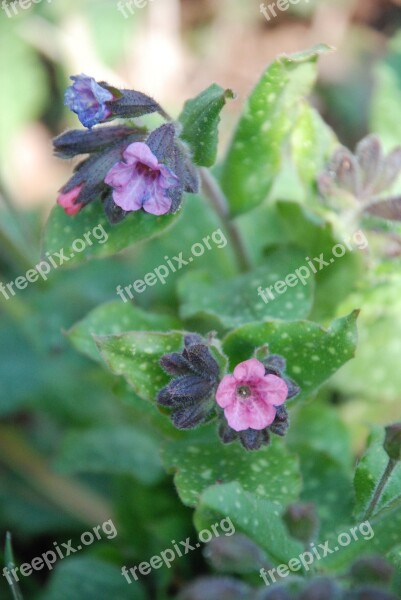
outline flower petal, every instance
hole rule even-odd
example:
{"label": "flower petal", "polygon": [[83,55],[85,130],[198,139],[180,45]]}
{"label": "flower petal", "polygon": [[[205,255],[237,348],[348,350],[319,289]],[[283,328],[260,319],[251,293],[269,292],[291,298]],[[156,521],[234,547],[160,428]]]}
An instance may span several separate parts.
{"label": "flower petal", "polygon": [[157,181],[153,185],[153,190],[149,189],[143,201],[143,208],[145,212],[155,215],[162,215],[168,213],[170,209],[172,204],[172,200],[168,196],[164,195],[163,191],[157,187]]}
{"label": "flower petal", "polygon": [[120,190],[113,190],[113,199],[116,205],[128,212],[142,209],[144,200],[147,195],[147,183],[141,176],[136,178],[131,178],[127,186],[126,186]]}
{"label": "flower petal", "polygon": [[263,400],[255,398],[245,400],[238,400],[225,408],[224,413],[229,425],[236,431],[242,431],[249,428],[257,430],[262,430],[273,422],[276,414],[274,406],[266,404]]}
{"label": "flower petal", "polygon": [[275,406],[267,405],[262,401],[256,398],[253,402],[248,404],[248,419],[249,427],[256,430],[261,430],[268,426],[272,424],[274,420],[276,415],[276,411],[274,407]]}
{"label": "flower petal", "polygon": [[158,160],[147,145],[142,142],[134,142],[127,147],[122,155],[128,164],[135,164],[139,162],[153,169],[158,169],[159,165]]}
{"label": "flower petal", "polygon": [[233,375],[225,375],[222,379],[220,383],[216,392],[216,400],[217,404],[223,408],[225,408],[237,400],[236,396],[237,382]]}
{"label": "flower petal", "polygon": [[121,188],[126,186],[129,182],[133,175],[133,167],[130,165],[128,165],[124,162],[118,162],[112,167],[105,177],[104,182],[112,187],[117,188]]}
{"label": "flower petal", "polygon": [[255,392],[259,398],[261,398],[266,404],[274,406],[280,406],[285,402],[288,396],[288,387],[285,381],[281,378],[275,375],[269,374],[262,379],[257,385]]}
{"label": "flower petal", "polygon": [[248,411],[244,402],[236,401],[229,405],[224,409],[224,413],[228,423],[231,428],[238,432],[249,428],[250,426],[248,422]]}
{"label": "flower petal", "polygon": [[237,382],[242,382],[247,383],[264,377],[265,373],[265,367],[261,362],[254,358],[252,358],[237,365],[234,370],[233,374]]}
{"label": "flower petal", "polygon": [[91,90],[95,99],[100,103],[102,103],[113,100],[113,94],[108,90],[99,85],[93,78],[89,78],[90,82]]}
{"label": "flower petal", "polygon": [[76,202],[80,194],[84,184],[80,184],[68,192],[60,194],[57,199],[57,204],[61,206],[64,210],[67,215],[72,216],[76,214],[81,210],[82,206],[82,202]]}

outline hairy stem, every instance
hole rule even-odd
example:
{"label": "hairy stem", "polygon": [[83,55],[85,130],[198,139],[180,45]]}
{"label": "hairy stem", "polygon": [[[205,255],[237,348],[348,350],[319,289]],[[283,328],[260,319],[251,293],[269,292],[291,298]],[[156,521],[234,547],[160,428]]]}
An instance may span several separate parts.
{"label": "hairy stem", "polygon": [[[15,567],[15,563],[12,548],[11,532],[6,532],[5,559],[6,570],[10,571]],[[8,583],[14,600],[24,600],[19,586],[16,579],[8,574],[8,576],[5,574],[3,569],[3,575],[5,576]]]}
{"label": "hairy stem", "polygon": [[364,516],[363,520],[369,520],[371,516],[372,516],[392,473],[394,469],[397,464],[396,460],[390,458],[388,462],[387,466],[376,488],[368,508]]}
{"label": "hairy stem", "polygon": [[240,233],[235,223],[231,218],[227,200],[213,175],[205,168],[199,168],[203,190],[209,199],[213,207],[226,228],[229,235],[232,246],[237,259],[238,265],[241,271],[249,271],[252,265],[246,248]]}
{"label": "hairy stem", "polygon": [[112,507],[102,498],[79,482],[52,472],[46,462],[25,440],[18,431],[11,427],[0,425],[0,463],[23,478],[39,495],[75,518],[92,526],[104,522],[113,517]]}

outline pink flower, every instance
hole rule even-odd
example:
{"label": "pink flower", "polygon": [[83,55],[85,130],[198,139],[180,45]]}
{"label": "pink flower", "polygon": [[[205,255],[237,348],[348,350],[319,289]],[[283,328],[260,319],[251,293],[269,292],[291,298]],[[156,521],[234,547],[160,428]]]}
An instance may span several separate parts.
{"label": "pink flower", "polygon": [[83,203],[75,202],[79,196],[81,191],[84,184],[80,184],[72,189],[71,191],[65,193],[61,193],[58,197],[57,202],[64,210],[67,215],[72,216],[76,214],[82,209]]}
{"label": "pink flower", "polygon": [[276,415],[276,407],[284,403],[288,395],[288,387],[284,380],[273,374],[265,375],[265,367],[258,359],[253,358],[236,365],[233,374],[224,376],[216,392],[216,402],[222,407],[229,426],[236,431],[242,431],[248,429],[261,430],[272,424]]}
{"label": "pink flower", "polygon": [[124,160],[114,165],[105,177],[105,183],[114,188],[113,197],[114,203],[125,211],[136,211],[142,209],[146,212],[156,215],[166,214],[171,209],[172,201],[168,194],[168,190],[179,185],[178,177],[166,166],[160,163],[147,145],[142,142],[136,142],[129,145],[123,153]]}

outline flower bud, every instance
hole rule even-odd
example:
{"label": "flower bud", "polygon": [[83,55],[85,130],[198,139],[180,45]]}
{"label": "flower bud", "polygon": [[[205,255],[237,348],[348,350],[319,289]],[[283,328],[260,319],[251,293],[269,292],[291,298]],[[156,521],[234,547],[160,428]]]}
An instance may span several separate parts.
{"label": "flower bud", "polygon": [[315,580],[307,586],[307,588],[299,595],[299,600],[339,600],[341,596],[339,587],[334,581],[328,578],[323,577]]}
{"label": "flower bud", "polygon": [[350,574],[354,581],[358,583],[364,583],[368,582],[375,583],[389,583],[393,574],[394,570],[393,566],[379,555],[372,555],[370,556],[366,556],[359,559],[351,566]]}
{"label": "flower bud", "polygon": [[288,506],[283,516],[283,519],[291,536],[296,539],[306,544],[310,542],[316,536],[319,525],[319,522],[314,503],[294,503]]}
{"label": "flower bud", "polygon": [[178,600],[249,600],[251,589],[248,585],[232,578],[224,577],[201,577],[186,587],[178,596]]}
{"label": "flower bud", "polygon": [[64,159],[68,159],[80,154],[89,154],[106,150],[109,146],[113,145],[129,137],[130,142],[137,141],[143,141],[146,137],[147,131],[144,129],[129,127],[122,125],[102,127],[89,130],[70,130],[60,135],[53,140],[53,144],[56,156]]}
{"label": "flower bud", "polygon": [[171,418],[174,425],[179,429],[191,429],[207,421],[214,412],[215,406],[213,394],[218,382],[219,372],[219,366],[211,354],[209,348],[200,336],[192,334],[185,336],[183,352],[170,353],[161,357],[160,364],[164,371],[172,377],[171,381],[159,391],[157,398],[158,405],[172,409]]}
{"label": "flower bud", "polygon": [[401,423],[396,424],[390,425],[385,428],[386,435],[384,443],[384,448],[390,458],[396,461],[401,461]]}
{"label": "flower bud", "polygon": [[82,209],[83,203],[77,201],[81,193],[83,187],[83,183],[74,187],[69,191],[64,193],[60,193],[57,199],[57,204],[62,207],[67,215],[72,216],[76,215]]}
{"label": "flower bud", "polygon": [[266,559],[262,550],[250,539],[246,535],[240,534],[235,534],[229,537],[221,537],[213,538],[206,546],[204,550],[204,555],[210,562],[215,569],[221,572],[241,574],[257,571],[260,567],[266,565]]}
{"label": "flower bud", "polygon": [[158,111],[163,117],[167,118],[166,114],[157,102],[143,93],[133,90],[120,90],[102,81],[98,82],[93,78],[83,74],[71,77],[73,84],[65,91],[65,104],[69,109],[77,114],[79,119],[84,126],[90,128],[98,124],[114,118],[135,118]]}
{"label": "flower bud", "polygon": [[273,588],[266,589],[262,589],[255,595],[255,600],[293,600],[298,597],[294,594],[292,588],[291,590],[285,585],[280,585],[274,584]]}
{"label": "flower bud", "polygon": [[380,588],[368,586],[363,586],[352,590],[344,596],[344,600],[397,600],[397,596]]}

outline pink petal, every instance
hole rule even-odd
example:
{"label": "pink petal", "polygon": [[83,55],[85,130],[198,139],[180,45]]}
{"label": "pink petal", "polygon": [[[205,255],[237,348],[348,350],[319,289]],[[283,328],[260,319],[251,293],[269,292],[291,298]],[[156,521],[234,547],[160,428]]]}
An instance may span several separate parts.
{"label": "pink petal", "polygon": [[225,408],[224,411],[225,416],[230,427],[236,431],[241,431],[249,428],[250,426],[248,422],[249,416],[249,412],[246,407],[246,403],[237,400]]}
{"label": "pink petal", "polygon": [[275,408],[255,399],[250,398],[245,401],[238,400],[224,409],[224,413],[230,427],[236,431],[242,431],[251,428],[257,430],[262,430],[273,422],[276,414]]}
{"label": "pink petal", "polygon": [[82,207],[82,203],[78,203],[64,209],[65,213],[69,216],[73,216],[79,213]]}
{"label": "pink petal", "polygon": [[232,375],[225,375],[221,381],[217,389],[216,394],[216,398],[217,404],[223,408],[225,408],[237,400],[236,393],[237,386],[237,382]]}
{"label": "pink petal", "polygon": [[254,358],[252,358],[237,365],[234,370],[233,374],[237,382],[251,382],[259,379],[265,377],[265,367],[261,362]]}
{"label": "pink petal", "polygon": [[123,156],[127,163],[133,165],[140,162],[153,169],[157,169],[159,165],[158,160],[147,145],[142,142],[134,142],[127,147],[123,154]]}
{"label": "pink petal", "polygon": [[155,215],[161,215],[165,214],[170,210],[172,203],[172,199],[168,197],[163,194],[162,190],[158,189],[157,181],[153,188],[153,193],[147,193],[147,199],[143,203],[143,208],[145,212]]}
{"label": "pink petal", "polygon": [[127,186],[120,190],[113,190],[113,200],[119,207],[126,211],[135,211],[142,208],[144,199],[146,197],[147,187],[146,181],[141,176],[134,179],[131,179]]}
{"label": "pink petal", "polygon": [[57,203],[64,208],[67,208],[71,206],[75,201],[78,197],[84,184],[80,184],[68,192],[64,193],[62,193],[58,196]]}
{"label": "pink petal", "polygon": [[286,401],[288,394],[288,387],[284,380],[277,376],[272,374],[269,374],[264,377],[262,381],[258,382],[256,386],[255,391],[259,398],[263,398],[264,402],[269,405],[278,406],[282,405]]}
{"label": "pink petal", "polygon": [[123,162],[118,162],[113,166],[107,174],[104,180],[105,183],[115,188],[120,188],[124,187],[128,184],[130,180],[133,175],[133,167]]}
{"label": "pink petal", "polygon": [[272,406],[267,405],[263,402],[255,398],[252,402],[248,403],[248,427],[257,430],[261,430],[270,425],[274,421],[276,414],[276,409]]}

